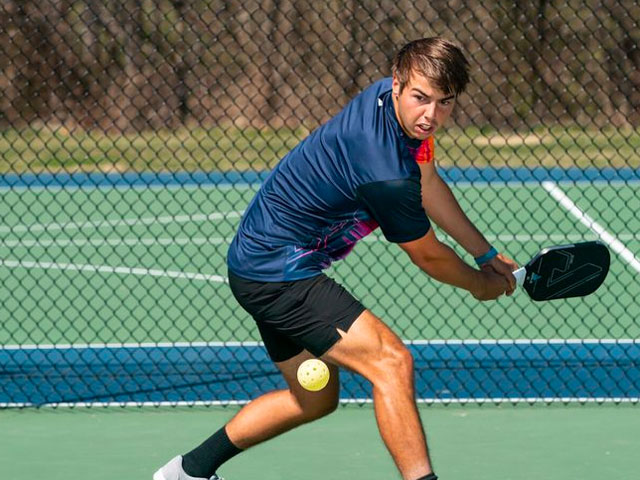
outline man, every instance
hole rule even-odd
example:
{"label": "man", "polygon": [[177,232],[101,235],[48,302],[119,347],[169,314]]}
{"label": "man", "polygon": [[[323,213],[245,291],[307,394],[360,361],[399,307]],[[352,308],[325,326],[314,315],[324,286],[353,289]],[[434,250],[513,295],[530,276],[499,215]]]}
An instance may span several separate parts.
{"label": "man", "polygon": [[[436,480],[414,397],[412,356],[399,337],[343,288],[321,272],[333,261],[348,255],[356,242],[379,226],[387,240],[398,244],[418,267],[437,280],[465,289],[482,301],[513,293],[515,262],[497,253],[468,219],[435,168],[433,135],[445,122],[468,82],[468,64],[459,48],[441,38],[426,38],[409,43],[395,56],[392,79],[379,80],[356,97],[339,114],[307,137],[278,164],[248,207],[228,254],[229,284],[237,300],[255,319],[267,350],[288,383],[288,389],[268,393],[250,402],[227,424],[197,448],[182,457],[176,457],[155,474],[154,480],[180,480],[218,478],[215,473],[221,464],[243,450],[333,411],[338,404],[339,366],[360,373],[372,383],[375,413],[382,438],[404,480]],[[296,381],[297,367],[312,356],[322,358],[330,368],[330,383],[320,392],[306,392]],[[467,265],[451,248],[439,242],[431,227],[429,217],[474,256],[480,270]]]}

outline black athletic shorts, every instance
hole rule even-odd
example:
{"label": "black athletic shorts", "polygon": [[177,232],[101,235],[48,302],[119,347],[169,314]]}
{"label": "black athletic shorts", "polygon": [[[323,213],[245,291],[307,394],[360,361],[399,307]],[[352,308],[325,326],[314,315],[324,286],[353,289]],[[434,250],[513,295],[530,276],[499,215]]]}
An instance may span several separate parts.
{"label": "black athletic shorts", "polygon": [[352,324],[366,308],[348,292],[348,291],[324,274],[301,280],[284,282],[261,282],[244,279],[229,271],[229,282],[232,292],[239,303],[255,319],[269,356],[275,362],[281,362],[289,359],[306,349],[318,358],[332,347],[341,337],[337,330],[347,331]]}

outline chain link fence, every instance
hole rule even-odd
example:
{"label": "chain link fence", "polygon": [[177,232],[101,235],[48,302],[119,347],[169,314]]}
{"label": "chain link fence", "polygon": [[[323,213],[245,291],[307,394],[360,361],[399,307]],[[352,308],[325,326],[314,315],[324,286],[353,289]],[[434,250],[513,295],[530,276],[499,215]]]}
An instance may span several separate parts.
{"label": "chain link fence", "polygon": [[[264,352],[253,320],[236,304],[226,283],[226,251],[243,211],[270,169],[290,149],[373,81],[389,75],[392,56],[408,40],[439,34],[459,43],[472,64],[472,84],[459,100],[452,122],[435,139],[439,169],[472,220],[496,247],[523,263],[545,246],[601,238],[613,252],[612,272],[600,291],[587,298],[533,304],[524,294],[482,304],[421,274],[398,248],[374,233],[329,272],[389,324],[409,345],[415,357],[417,396],[424,402],[577,401],[637,402],[640,395],[639,251],[640,107],[640,4],[627,0],[465,2],[434,0],[423,6],[408,1],[208,0],[5,0],[0,13],[0,406],[240,403],[284,383]],[[343,372],[342,399],[347,402],[368,402],[371,389],[363,379]]]}

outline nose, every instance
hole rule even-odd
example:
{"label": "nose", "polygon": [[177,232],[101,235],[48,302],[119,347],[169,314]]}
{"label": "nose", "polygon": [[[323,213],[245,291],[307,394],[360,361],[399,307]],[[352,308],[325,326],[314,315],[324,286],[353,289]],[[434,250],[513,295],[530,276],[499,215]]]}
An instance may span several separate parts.
{"label": "nose", "polygon": [[434,119],[436,115],[437,103],[433,101],[426,104],[425,109],[423,113],[423,116],[425,119],[430,121]]}

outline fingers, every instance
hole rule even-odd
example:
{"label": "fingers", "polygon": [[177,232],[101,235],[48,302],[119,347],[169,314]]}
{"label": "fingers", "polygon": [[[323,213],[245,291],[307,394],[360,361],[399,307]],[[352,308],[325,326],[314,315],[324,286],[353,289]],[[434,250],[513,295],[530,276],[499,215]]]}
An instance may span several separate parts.
{"label": "fingers", "polygon": [[504,292],[509,296],[515,291],[516,285],[516,280],[512,273],[518,266],[515,262],[499,253],[498,255],[484,265],[482,267],[490,267],[497,273],[503,276],[507,282],[507,287]]}
{"label": "fingers", "polygon": [[499,253],[498,255],[483,265],[481,269],[487,276],[487,282],[491,285],[480,299],[483,300],[496,299],[504,293],[508,296],[512,295],[516,288],[516,281],[512,272],[518,268],[518,265],[512,260]]}
{"label": "fingers", "polygon": [[509,285],[504,275],[497,273],[493,267],[485,265],[481,269],[484,278],[483,285],[484,288],[478,293],[474,293],[474,297],[480,300],[493,300],[508,292]]}
{"label": "fingers", "polygon": [[515,278],[512,284],[509,277],[513,277],[510,271],[506,273],[498,271],[496,268],[489,264],[485,264],[480,269],[486,272],[489,272],[498,276],[504,287],[503,289],[505,294],[509,295],[514,292],[515,286]]}
{"label": "fingers", "polygon": [[515,280],[515,279],[511,273],[509,273],[509,275],[513,280],[513,282],[509,281],[509,278],[505,276],[504,278],[506,282],[506,286],[505,291],[506,296],[510,296],[514,293],[516,285]]}

